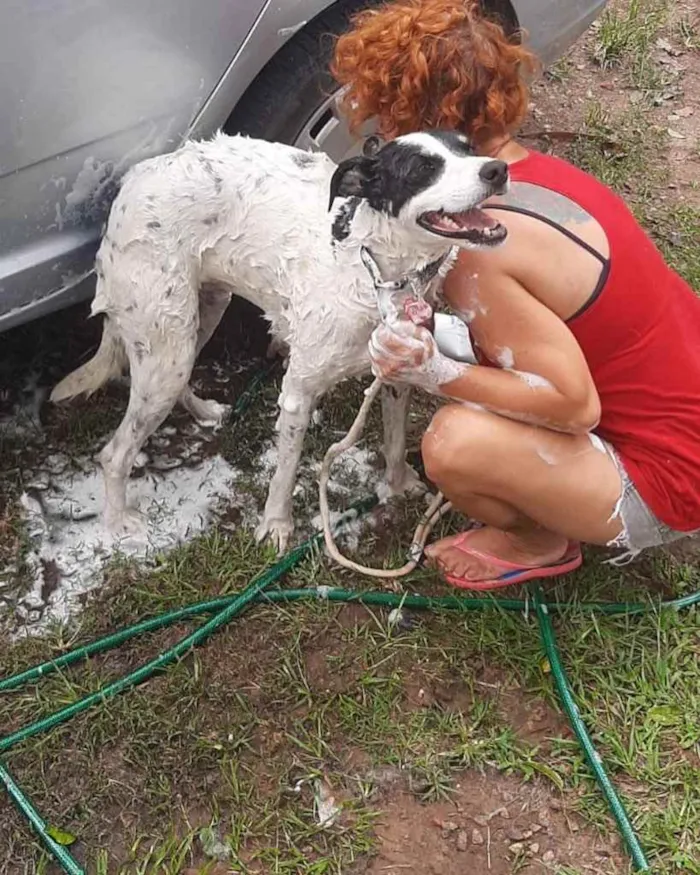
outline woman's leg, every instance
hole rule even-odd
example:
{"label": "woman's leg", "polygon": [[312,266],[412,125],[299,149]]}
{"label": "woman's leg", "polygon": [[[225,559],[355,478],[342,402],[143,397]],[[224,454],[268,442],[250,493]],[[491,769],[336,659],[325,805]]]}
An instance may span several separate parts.
{"label": "woman's leg", "polygon": [[[460,405],[448,405],[437,412],[423,439],[423,459],[429,479],[466,515],[485,524],[485,528],[470,535],[469,548],[521,565],[543,565],[555,562],[567,553],[569,539],[606,545],[620,533],[622,524],[613,514],[623,487],[616,466],[602,445],[594,445],[589,436],[568,435],[521,423],[488,412]],[[425,552],[449,574],[474,580],[486,580],[502,574],[503,569],[470,555],[454,545],[455,538],[446,538],[429,547]]]}

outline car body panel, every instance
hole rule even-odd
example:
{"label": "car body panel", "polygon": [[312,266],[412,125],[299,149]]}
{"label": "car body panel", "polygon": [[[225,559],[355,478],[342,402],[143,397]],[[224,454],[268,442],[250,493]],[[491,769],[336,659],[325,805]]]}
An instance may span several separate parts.
{"label": "car body panel", "polygon": [[510,0],[515,12],[520,26],[526,33],[526,42],[537,54],[545,67],[557,60],[586,30],[607,4],[608,0],[540,0]]}
{"label": "car body panel", "polygon": [[197,136],[209,135],[225,121],[235,101],[225,111],[201,113],[221,82],[237,81],[243,92],[255,74],[231,75],[242,44],[265,15],[273,32],[255,46],[260,66],[294,33],[294,25],[326,7],[333,0],[294,0],[284,5],[261,0],[123,0],[7,0],[0,11],[0,53],[6,73],[0,80],[0,331],[77,300],[88,293],[81,281],[91,272],[96,244],[120,175],[139,160],[177,148],[199,117]]}
{"label": "car body panel", "polygon": [[[265,65],[297,31],[332,4],[332,0],[162,0],[6,0],[0,7],[0,52],[4,74],[0,79],[0,331],[81,299],[90,293],[89,276],[99,235],[121,175],[137,161],[176,148],[186,136],[206,137],[225,124],[246,90]],[[601,0],[512,0],[520,21],[529,30],[532,45],[548,62],[570,44],[605,3]]]}

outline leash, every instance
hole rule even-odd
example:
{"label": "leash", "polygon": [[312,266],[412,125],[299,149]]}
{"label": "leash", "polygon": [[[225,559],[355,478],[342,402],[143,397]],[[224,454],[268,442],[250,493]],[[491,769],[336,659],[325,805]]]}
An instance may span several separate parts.
{"label": "leash", "polygon": [[[376,568],[363,565],[344,556],[335,542],[328,499],[328,486],[332,466],[335,460],[355,445],[363,433],[370,409],[380,392],[383,384],[377,377],[366,391],[364,400],[350,429],[343,439],[330,446],[324,457],[319,478],[319,501],[325,546],[333,560],[344,567],[369,577],[393,580],[406,576],[416,569],[421,561],[428,539],[437,522],[453,508],[450,502],[445,502],[442,493],[438,492],[421,518],[414,533],[405,564],[395,569]],[[413,270],[399,280],[385,281],[374,257],[368,247],[362,247],[360,254],[376,290],[380,313],[384,322],[406,318],[415,323],[432,329],[434,325],[433,307],[424,299],[428,286],[439,274],[441,269],[456,255],[456,247],[420,269]]]}

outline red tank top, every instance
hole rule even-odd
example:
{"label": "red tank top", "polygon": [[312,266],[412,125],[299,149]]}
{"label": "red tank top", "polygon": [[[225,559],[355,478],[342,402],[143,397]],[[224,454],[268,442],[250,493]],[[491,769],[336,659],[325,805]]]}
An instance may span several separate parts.
{"label": "red tank top", "polygon": [[614,447],[643,499],[661,521],[679,532],[700,529],[700,297],[670,268],[623,201],[601,183],[564,160],[531,151],[528,157],[510,166],[512,181],[538,185],[569,198],[600,224],[608,239],[610,255],[593,298],[568,323],[585,356],[601,400],[602,414],[597,433]]}

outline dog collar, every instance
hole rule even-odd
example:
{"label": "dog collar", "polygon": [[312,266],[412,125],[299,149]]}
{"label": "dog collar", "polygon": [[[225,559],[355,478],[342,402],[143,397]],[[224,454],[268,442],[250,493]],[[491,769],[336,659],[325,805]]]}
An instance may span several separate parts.
{"label": "dog collar", "polygon": [[456,255],[458,247],[454,246],[445,254],[421,268],[412,270],[399,279],[387,281],[383,279],[379,266],[371,251],[368,247],[362,246],[360,252],[361,257],[365,267],[369,273],[376,290],[384,292],[400,291],[408,287],[418,296],[423,297],[426,289],[430,282],[435,279],[440,269],[448,260]]}

